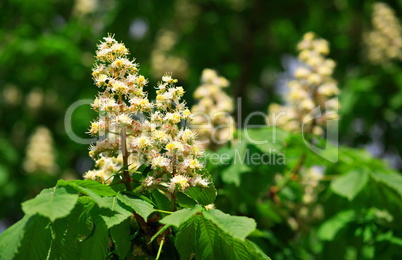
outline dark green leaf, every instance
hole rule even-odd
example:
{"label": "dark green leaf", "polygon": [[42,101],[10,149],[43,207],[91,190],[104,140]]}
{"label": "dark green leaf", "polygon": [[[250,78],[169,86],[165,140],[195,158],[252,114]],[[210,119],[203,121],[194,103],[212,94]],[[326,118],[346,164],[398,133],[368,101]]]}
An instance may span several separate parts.
{"label": "dark green leaf", "polygon": [[188,196],[193,199],[200,204],[205,205],[211,204],[214,203],[216,198],[217,192],[213,183],[211,175],[207,173],[203,173],[203,178],[208,178],[211,182],[208,187],[192,187],[187,189],[184,193]]}
{"label": "dark green leaf", "polygon": [[87,223],[87,219],[80,217],[81,213],[85,210],[85,205],[78,203],[69,216],[65,218],[58,219],[51,225],[52,229],[52,242],[50,252],[48,259],[56,260],[73,259],[79,259],[81,253],[79,245],[78,235],[84,236],[90,234],[91,223]]}
{"label": "dark green leaf", "polygon": [[127,254],[130,249],[131,245],[130,236],[130,221],[127,219],[121,223],[112,227],[110,230],[110,234],[112,238],[115,245],[115,250],[118,256],[122,258],[123,259],[125,259]]}
{"label": "dark green leaf", "polygon": [[242,241],[232,237],[221,230],[211,222],[200,214],[195,216],[180,226],[176,239],[175,245],[182,259],[189,259],[194,258],[198,260],[207,259],[221,260],[222,259],[242,259],[246,260],[253,259],[270,259],[262,253],[261,250],[257,250],[257,247],[247,241]]}
{"label": "dark green leaf", "polygon": [[112,189],[95,181],[90,180],[80,181],[82,180],[70,181],[59,180],[57,184],[59,186],[69,186],[82,193],[90,197],[97,203],[99,207],[107,207],[107,206],[102,200],[101,196],[112,196],[117,193]]}
{"label": "dark green leaf", "polygon": [[189,208],[193,208],[197,203],[197,202],[183,193],[182,192],[178,192],[176,196],[178,204],[182,207]]}
{"label": "dark green leaf", "polygon": [[72,180],[68,181],[60,180],[57,185],[64,186],[69,185],[73,183],[81,187],[85,187],[85,188],[90,190],[98,195],[103,196],[111,196],[116,195],[116,192],[110,187],[93,180]]}
{"label": "dark green leaf", "polygon": [[37,215],[31,217],[24,228],[25,232],[24,236],[21,242],[21,245],[14,259],[28,260],[33,259],[31,260],[45,259],[48,255],[50,247],[51,241],[51,233],[49,224],[51,224],[47,218]]}
{"label": "dark green leaf", "polygon": [[91,235],[82,243],[82,255],[81,259],[90,260],[98,260],[105,259],[106,255],[109,238],[108,234],[108,230],[105,224],[101,221],[95,223]]}
{"label": "dark green leaf", "polygon": [[25,228],[31,216],[25,215],[22,219],[10,227],[2,233],[0,235],[0,259],[13,259],[17,250],[20,246],[21,241],[26,231]]}
{"label": "dark green leaf", "polygon": [[171,206],[170,200],[163,194],[157,189],[153,189],[152,192],[152,196],[155,202],[157,208],[163,210],[169,211]]}

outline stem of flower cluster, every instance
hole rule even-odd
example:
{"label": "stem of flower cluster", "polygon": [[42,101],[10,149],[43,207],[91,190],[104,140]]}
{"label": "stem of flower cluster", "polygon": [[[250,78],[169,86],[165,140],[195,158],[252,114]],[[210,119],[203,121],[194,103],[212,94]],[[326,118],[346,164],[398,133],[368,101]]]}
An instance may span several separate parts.
{"label": "stem of flower cluster", "polygon": [[[123,179],[127,190],[130,191],[132,190],[131,179],[128,169],[128,155],[126,139],[127,139],[125,126],[124,128],[123,126],[120,131],[121,150],[123,161]],[[118,95],[118,102],[121,108],[124,104],[124,101],[122,95]]]}
{"label": "stem of flower cluster", "polygon": [[129,174],[128,167],[128,154],[126,144],[126,135],[125,128],[122,128],[120,132],[121,144],[121,149],[123,160],[123,177],[125,181],[124,182],[125,185],[127,190],[130,191],[132,190],[131,181],[132,180]]}
{"label": "stem of flower cluster", "polygon": [[171,203],[172,201],[171,207],[171,211],[174,212],[176,211],[176,201],[177,199],[176,194],[177,194],[176,190],[172,192],[171,195]]}

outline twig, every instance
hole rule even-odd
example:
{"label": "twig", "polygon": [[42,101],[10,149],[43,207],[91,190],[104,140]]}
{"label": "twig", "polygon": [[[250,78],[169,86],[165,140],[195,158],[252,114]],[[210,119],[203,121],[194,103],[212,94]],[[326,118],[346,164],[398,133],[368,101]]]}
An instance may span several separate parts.
{"label": "twig", "polygon": [[156,260],[158,260],[160,256],[164,242],[165,238],[165,236],[163,236],[161,240],[161,241],[158,251],[156,258]]}
{"label": "twig", "polygon": [[167,214],[171,214],[174,212],[162,210],[156,209],[154,209],[154,211],[163,213]]}

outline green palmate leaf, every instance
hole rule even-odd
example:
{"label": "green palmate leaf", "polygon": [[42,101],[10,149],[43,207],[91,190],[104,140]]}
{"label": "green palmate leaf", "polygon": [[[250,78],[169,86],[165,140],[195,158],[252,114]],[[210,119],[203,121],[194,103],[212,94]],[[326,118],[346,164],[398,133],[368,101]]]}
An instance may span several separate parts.
{"label": "green palmate leaf", "polygon": [[73,190],[62,187],[59,188],[55,187],[56,188],[45,189],[38,195],[35,198],[22,203],[22,208],[25,214],[30,215],[39,214],[48,218],[53,221],[59,218],[62,218],[68,215],[74,207],[76,203],[78,198],[78,194]]}
{"label": "green palmate leaf", "polygon": [[48,219],[38,215],[30,217],[24,228],[25,232],[18,252],[13,259],[18,260],[29,260],[46,259],[49,251],[51,242],[51,238],[50,223]]}
{"label": "green palmate leaf", "polygon": [[278,153],[283,149],[283,145],[285,141],[289,137],[289,133],[282,130],[282,129],[275,127],[264,127],[262,128],[258,128],[244,129],[241,135],[244,141],[255,146],[261,151],[265,153]]}
{"label": "green palmate leaf", "polygon": [[223,259],[270,259],[265,255],[254,245],[246,241],[242,241],[231,236],[220,229],[210,221],[208,219],[204,218],[202,214],[199,214],[194,216],[186,222],[180,226],[179,230],[176,237],[175,245],[180,255],[181,259],[214,259],[218,260]]}
{"label": "green palmate leaf", "polygon": [[251,169],[245,162],[246,159],[247,161],[247,142],[243,141],[243,142],[236,144],[233,148],[234,152],[235,151],[232,159],[229,166],[221,171],[221,175],[223,182],[227,183],[228,184],[233,184],[238,187],[240,186],[241,180],[241,176],[242,174],[250,171]]}
{"label": "green palmate leaf", "polygon": [[402,247],[402,238],[395,236],[392,231],[388,231],[388,232],[381,234],[376,237],[376,241],[385,241],[389,243],[391,243],[400,247]]}
{"label": "green palmate leaf", "polygon": [[258,259],[267,260],[271,260],[271,258],[266,255],[255,243],[249,240],[245,240],[244,242],[251,250],[251,248],[254,249],[254,253],[257,257],[258,255]]}
{"label": "green palmate leaf", "polygon": [[255,220],[250,218],[237,216],[233,216],[224,213],[219,210],[213,209],[203,213],[204,217],[212,222],[219,227],[219,228],[233,237],[238,239],[243,240],[252,232],[256,229],[256,224]]}
{"label": "green palmate leaf", "polygon": [[330,219],[323,223],[320,227],[318,231],[318,237],[323,240],[332,241],[335,237],[337,233],[355,218],[355,211],[351,210],[346,210],[348,211],[343,211],[339,213]]}
{"label": "green palmate leaf", "polygon": [[131,196],[118,193],[117,198],[123,203],[129,207],[133,210],[145,220],[147,219],[150,214],[154,211],[154,209],[153,205],[141,199]]}
{"label": "green palmate leaf", "polygon": [[163,218],[160,222],[161,223],[166,225],[179,227],[179,226],[190,218],[197,214],[197,213],[201,211],[201,206],[197,205],[192,209],[183,209],[175,212]]}
{"label": "green palmate leaf", "polygon": [[60,183],[73,183],[79,186],[84,187],[90,190],[98,195],[103,196],[111,196],[116,195],[116,192],[110,187],[93,180],[72,180],[68,181],[64,181]]}
{"label": "green palmate leaf", "polygon": [[[239,132],[239,136],[238,143],[232,148],[232,152],[228,153],[232,156],[228,167],[224,168],[221,172],[222,181],[227,184],[233,184],[237,187],[240,187],[242,180],[244,174],[257,171],[255,169],[264,165],[285,165],[285,157],[282,152],[285,141],[289,138],[289,134],[278,128],[265,128],[251,129],[245,129]],[[299,152],[297,156],[301,156]]]}
{"label": "green palmate leaf", "polygon": [[89,180],[81,180],[69,181],[59,180],[57,184],[57,186],[69,186],[82,193],[90,197],[97,203],[99,207],[107,207],[107,206],[103,201],[101,196],[112,196],[116,194],[116,192],[112,189],[95,181]]}
{"label": "green palmate leaf", "polygon": [[108,228],[110,228],[118,224],[119,224],[128,218],[132,213],[131,208],[126,205],[120,201],[115,196],[113,197],[106,197],[102,198],[103,201],[106,206],[107,204],[107,208],[99,208],[95,207],[92,211],[93,218],[96,219],[101,218],[107,227]]}
{"label": "green palmate leaf", "polygon": [[110,230],[110,234],[113,240],[115,246],[115,250],[118,256],[122,258],[123,259],[125,259],[127,254],[130,249],[131,245],[130,236],[130,223],[128,219],[121,223],[112,227]]}
{"label": "green palmate leaf", "polygon": [[21,241],[25,233],[26,232],[25,227],[31,216],[25,215],[22,219],[10,227],[2,233],[0,235],[0,259],[2,260],[13,259],[16,253],[18,248],[20,247]]}
{"label": "green palmate leaf", "polygon": [[90,260],[98,260],[105,259],[106,255],[109,238],[108,234],[108,230],[106,226],[102,221],[94,222],[94,226],[91,234],[82,244],[82,255],[81,259]]}
{"label": "green palmate leaf", "polygon": [[373,171],[371,174],[372,178],[379,182],[383,183],[392,189],[394,189],[402,198],[402,175],[398,173],[390,171],[384,172]]}
{"label": "green palmate leaf", "polygon": [[360,168],[348,172],[341,176],[331,183],[331,189],[337,194],[344,197],[348,198],[349,200],[353,200],[356,195],[362,190],[367,183],[369,179],[369,174],[365,168]]}

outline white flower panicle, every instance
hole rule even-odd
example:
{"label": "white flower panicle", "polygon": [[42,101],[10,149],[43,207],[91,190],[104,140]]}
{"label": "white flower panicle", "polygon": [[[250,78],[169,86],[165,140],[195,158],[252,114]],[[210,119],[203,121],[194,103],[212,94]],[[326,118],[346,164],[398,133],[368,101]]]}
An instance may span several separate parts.
{"label": "white flower panicle", "polygon": [[95,84],[102,89],[92,105],[93,109],[99,112],[99,119],[91,123],[90,134],[101,137],[102,138],[90,147],[90,155],[96,160],[96,166],[100,169],[87,172],[85,178],[107,183],[124,167],[124,154],[126,154],[130,171],[134,171],[144,164],[150,166],[152,170],[142,184],[143,188],[166,187],[170,193],[177,189],[182,190],[195,186],[206,187],[210,182],[200,174],[205,167],[201,162],[202,153],[195,143],[196,134],[186,127],[192,115],[182,98],[184,94],[184,89],[175,85],[178,81],[169,74],[165,74],[156,88],[156,99],[154,103],[150,102],[143,88],[148,82],[143,76],[138,74],[138,65],[126,58],[129,52],[123,44],[116,41],[112,36],[107,36],[98,47],[96,55],[98,62],[93,71]]}
{"label": "white flower panicle", "polygon": [[235,127],[235,123],[233,118],[231,115],[234,109],[233,101],[222,89],[229,86],[229,82],[226,78],[218,76],[217,72],[211,69],[204,69],[202,73],[201,84],[194,93],[194,98],[198,100],[198,103],[192,107],[191,111],[195,114],[194,116],[193,125],[202,142],[203,149],[209,148],[213,150],[219,146],[233,139],[233,135]]}
{"label": "white flower panicle", "polygon": [[[152,148],[144,153],[151,166],[154,170],[152,183],[159,184],[168,188],[169,192],[173,192],[175,189],[184,190],[189,187],[196,186],[206,187],[205,183],[210,184],[208,180],[202,178],[199,172],[203,170],[204,166],[201,162],[202,153],[195,142],[197,135],[186,126],[186,122],[191,121],[192,117],[191,113],[187,108],[185,102],[181,99],[184,94],[183,88],[174,86],[177,80],[172,78],[171,74],[165,74],[156,88],[156,101],[154,106],[154,110],[150,116],[149,123],[150,127],[147,134],[152,140]],[[150,186],[150,180],[146,180],[145,185]],[[186,127],[179,127],[183,122]],[[200,183],[199,179],[203,179],[204,183]]]}
{"label": "white flower panicle", "polygon": [[[125,129],[126,135],[136,137],[141,133],[132,128],[135,120],[132,119],[132,114],[151,112],[152,105],[150,105],[146,95],[143,91],[146,81],[144,77],[138,74],[138,65],[134,61],[127,58],[129,52],[125,45],[116,41],[110,34],[99,45],[96,54],[97,63],[93,69],[92,75],[94,79],[95,85],[101,89],[92,106],[95,111],[99,113],[99,119],[91,123],[91,127],[89,133],[96,136],[105,137],[90,148],[90,153],[91,157],[96,158],[101,152],[111,156],[117,156],[120,148],[121,136],[121,129]],[[130,104],[131,99],[146,105],[140,106]]]}
{"label": "white flower panicle", "polygon": [[43,126],[39,126],[32,135],[26,149],[26,157],[23,163],[24,170],[28,173],[35,173],[42,172],[54,175],[57,168],[55,161],[55,151],[53,147],[53,139],[49,130],[49,129]]}
{"label": "white flower panicle", "polygon": [[[95,166],[99,169],[93,170],[91,170],[85,173],[84,178],[86,179],[90,179],[98,181],[101,183],[111,183],[113,179],[113,175],[117,173],[122,167],[123,163],[122,156],[120,155],[116,157],[109,157],[102,155],[101,154],[98,160],[96,160]],[[134,161],[130,164],[130,168],[135,168],[136,165]]]}
{"label": "white flower panicle", "polygon": [[364,41],[366,45],[368,58],[373,64],[382,64],[395,59],[402,59],[402,31],[400,23],[393,10],[385,3],[380,2],[374,4],[373,8],[372,21],[373,29],[363,35]]}
{"label": "white flower panicle", "polygon": [[[304,126],[304,130],[318,135],[322,134],[326,124],[326,120],[338,118],[338,114],[339,104],[336,98],[339,93],[336,81],[332,78],[332,74],[335,67],[335,62],[331,59],[325,57],[329,54],[329,45],[326,40],[316,38],[314,33],[310,32],[305,34],[302,40],[297,47],[300,52],[298,58],[304,64],[295,69],[294,75],[294,79],[288,82],[289,91],[286,97],[286,105],[271,104],[269,108],[269,116],[267,120],[268,124],[274,126],[278,126],[286,130],[297,132],[301,131],[302,123]],[[317,107],[325,111],[324,115],[317,117],[311,111]]]}

